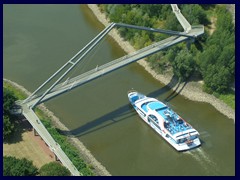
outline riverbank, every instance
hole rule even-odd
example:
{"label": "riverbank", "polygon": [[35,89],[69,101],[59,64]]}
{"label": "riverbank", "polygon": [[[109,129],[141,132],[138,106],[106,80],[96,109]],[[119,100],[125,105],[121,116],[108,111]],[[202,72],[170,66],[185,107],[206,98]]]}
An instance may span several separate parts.
{"label": "riverbank", "polygon": [[[103,165],[95,159],[95,158],[91,153],[84,145],[80,140],[74,137],[69,134],[66,134],[69,140],[79,151],[81,155],[81,156],[85,162],[93,166],[94,168],[94,173],[99,176],[111,176],[111,175]],[[63,131],[68,132],[69,130],[65,125],[61,123],[59,118],[54,115],[54,113],[47,109],[45,105],[43,104],[42,104],[37,107],[41,110],[51,119],[54,126]],[[24,93],[29,96],[31,93],[22,86],[12,81],[7,79],[2,79],[7,82],[17,89],[18,89]]]}
{"label": "riverbank", "polygon": [[[191,100],[194,101],[202,102],[211,104],[214,107],[220,112],[229,118],[234,120],[234,124],[235,122],[235,110],[230,107],[220,100],[218,99],[214,96],[203,92],[202,88],[202,84],[199,82],[190,81],[190,82],[178,84],[176,79],[173,79],[173,75],[171,74],[167,74],[161,75],[163,74],[157,74],[144,59],[137,61],[139,65],[143,66],[147,72],[151,74],[155,79],[164,84],[168,86],[172,89],[178,94],[182,95],[186,98]],[[126,53],[130,53],[136,51],[133,46],[122,38],[120,36],[116,29],[113,29],[109,34],[119,45]],[[88,6],[93,13],[96,17],[104,26],[108,26],[110,23],[109,19],[107,18],[105,14],[101,12],[96,4],[88,4]]]}

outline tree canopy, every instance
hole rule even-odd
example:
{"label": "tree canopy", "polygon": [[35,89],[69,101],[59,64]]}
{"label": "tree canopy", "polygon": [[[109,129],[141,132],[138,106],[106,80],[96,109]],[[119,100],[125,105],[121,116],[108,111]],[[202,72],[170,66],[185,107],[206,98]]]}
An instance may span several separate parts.
{"label": "tree canopy", "polygon": [[14,95],[13,92],[8,90],[9,89],[4,88],[3,91],[3,138],[4,140],[11,135],[14,129],[13,118],[10,113],[10,110],[13,104],[17,99]]}
{"label": "tree canopy", "polygon": [[38,174],[38,168],[33,165],[32,161],[27,160],[26,158],[18,159],[14,157],[10,156],[4,156],[3,159],[3,175],[6,176],[34,176]]}
{"label": "tree canopy", "polygon": [[199,55],[200,68],[205,84],[205,89],[211,92],[224,93],[228,90],[234,80],[235,76],[235,31],[234,27],[232,23],[232,19],[231,15],[227,11],[227,10],[223,8],[219,8],[218,13],[219,13],[218,17],[217,24],[216,23],[217,28],[213,34],[207,39],[205,48],[203,52]]}
{"label": "tree canopy", "polygon": [[10,110],[13,104],[17,99],[14,95],[13,92],[8,90],[9,89],[4,88],[3,91],[3,113],[6,114],[10,114]]}
{"label": "tree canopy", "polygon": [[70,176],[71,174],[69,170],[65,167],[60,164],[61,163],[55,162],[51,162],[49,163],[44,165],[40,168],[39,172],[40,176]]}
{"label": "tree canopy", "polygon": [[[235,75],[235,27],[232,22],[232,15],[227,11],[226,6],[222,5],[204,4],[181,4],[179,7],[182,13],[191,25],[203,24],[205,27],[205,34],[197,39],[187,50],[186,44],[181,43],[170,48],[155,54],[149,57],[148,60],[154,69],[162,73],[166,70],[172,69],[175,76],[179,78],[179,80],[184,81],[194,73],[200,75],[205,84],[205,89],[209,92],[225,93],[234,81]],[[183,29],[172,11],[171,6],[164,4],[112,4],[105,4],[99,6],[105,12],[112,22],[119,22],[131,24],[148,27],[158,28],[179,31],[183,31]],[[153,43],[162,40],[168,36],[163,34],[124,28],[119,28],[120,35],[127,40],[137,49],[142,48]],[[218,21],[214,24],[216,28],[212,34],[208,34],[208,30],[212,22],[210,17],[214,17]]]}

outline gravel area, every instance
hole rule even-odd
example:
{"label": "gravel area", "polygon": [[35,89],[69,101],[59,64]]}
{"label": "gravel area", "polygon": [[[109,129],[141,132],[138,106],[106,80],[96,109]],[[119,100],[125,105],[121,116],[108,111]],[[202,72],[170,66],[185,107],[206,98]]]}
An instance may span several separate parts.
{"label": "gravel area", "polygon": [[[213,106],[220,112],[225,115],[229,118],[234,120],[235,123],[235,110],[230,107],[227,105],[222,101],[218,99],[214,96],[206,93],[202,91],[201,84],[202,83],[196,82],[188,82],[187,84],[183,83],[179,85],[176,82],[176,80],[172,80],[173,76],[168,74],[168,75],[157,74],[148,64],[144,59],[137,61],[140,65],[144,67],[146,71],[152,75],[155,79],[166,85],[167,85],[178,93],[191,100],[196,101],[209,103]],[[116,29],[114,29],[108,34],[111,35],[120,46],[125,52],[130,53],[136,51],[133,46],[122,38],[120,36]],[[106,26],[110,24],[109,20],[104,13],[101,12],[96,4],[88,4],[88,6],[92,11],[96,17],[102,24]]]}

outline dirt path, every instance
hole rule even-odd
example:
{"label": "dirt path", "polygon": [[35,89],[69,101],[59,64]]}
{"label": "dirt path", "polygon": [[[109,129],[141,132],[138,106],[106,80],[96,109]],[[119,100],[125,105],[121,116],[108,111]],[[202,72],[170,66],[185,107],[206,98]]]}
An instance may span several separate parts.
{"label": "dirt path", "polygon": [[[152,75],[155,79],[166,85],[167,85],[178,93],[191,100],[194,101],[204,102],[209,103],[213,106],[220,112],[229,118],[233,119],[235,123],[235,110],[228,106],[222,101],[213,96],[202,91],[201,84],[202,83],[196,82],[190,82],[186,84],[182,83],[179,87],[175,80],[172,79],[172,75],[168,75],[164,74],[165,75],[158,74],[153,70],[151,68],[146,61],[142,59],[142,60],[137,61],[140,65],[144,67],[146,71]],[[135,51],[135,50],[132,45],[128,42],[123,40],[115,29],[114,29],[109,33],[121,47],[125,52],[130,53]],[[100,22],[106,26],[110,24],[110,20],[106,18],[105,14],[101,12],[96,4],[88,4],[88,6],[92,11],[96,17]]]}

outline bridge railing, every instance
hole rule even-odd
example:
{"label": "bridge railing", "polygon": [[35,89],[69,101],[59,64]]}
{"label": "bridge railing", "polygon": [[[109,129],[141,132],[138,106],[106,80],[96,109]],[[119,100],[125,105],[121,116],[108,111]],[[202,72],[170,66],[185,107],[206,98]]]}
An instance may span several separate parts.
{"label": "bridge railing", "polygon": [[37,132],[44,141],[49,147],[51,151],[55,154],[65,167],[67,167],[72,174],[77,176],[82,175],[76,168],[61,148],[59,144],[57,143],[56,142],[44,126],[32,109],[25,109],[28,107],[24,108],[23,109],[23,114],[32,126]]}
{"label": "bridge railing", "polygon": [[[79,79],[83,78],[90,75],[95,72],[98,71],[102,70],[120,62],[127,59],[135,56],[141,53],[145,52],[154,47],[159,46],[169,41],[169,38],[168,38],[158,42],[157,42],[153,44],[136,51],[124,56],[114,60],[103,65],[99,66],[98,66],[95,68],[82,74],[70,79],[55,86],[51,92],[55,91],[56,90],[60,90],[58,89],[69,84],[71,84],[78,80]],[[176,37],[177,39],[177,36]]]}

